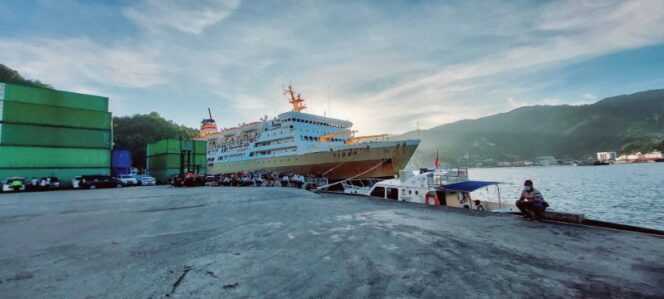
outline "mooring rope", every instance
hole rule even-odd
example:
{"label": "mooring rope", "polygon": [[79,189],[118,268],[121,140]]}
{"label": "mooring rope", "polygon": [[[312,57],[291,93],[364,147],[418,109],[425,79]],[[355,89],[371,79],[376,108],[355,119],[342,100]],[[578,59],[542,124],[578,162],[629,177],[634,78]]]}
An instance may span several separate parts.
{"label": "mooring rope", "polygon": [[342,165],[346,163],[346,161],[342,162],[335,166],[330,169],[322,174],[322,176],[324,176],[330,172],[334,170]]}
{"label": "mooring rope", "polygon": [[348,180],[356,178],[369,172],[375,169],[380,166],[386,162],[390,160],[391,159],[384,159],[384,160],[377,164],[371,168],[367,170],[352,177],[330,184],[318,187],[317,190],[320,190],[324,188],[328,188],[329,187],[340,183],[346,180]]}

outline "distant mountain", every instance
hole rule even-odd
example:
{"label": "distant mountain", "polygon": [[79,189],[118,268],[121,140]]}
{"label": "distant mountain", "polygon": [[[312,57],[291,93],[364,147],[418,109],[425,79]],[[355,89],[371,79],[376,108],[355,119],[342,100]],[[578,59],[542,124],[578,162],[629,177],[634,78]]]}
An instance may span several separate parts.
{"label": "distant mountain", "polygon": [[510,161],[520,159],[533,159],[538,156],[549,156],[577,159],[593,156],[599,151],[615,151],[624,153],[640,151],[644,152],[656,149],[664,150],[664,89],[660,89],[607,98],[590,105],[572,106],[568,105],[550,106],[531,106],[518,108],[512,111],[472,120],[464,120],[424,130],[405,133],[397,138],[421,138],[422,143],[413,159],[423,165],[431,164],[438,149],[442,161],[456,164],[466,160],[466,154],[470,161],[489,159]]}

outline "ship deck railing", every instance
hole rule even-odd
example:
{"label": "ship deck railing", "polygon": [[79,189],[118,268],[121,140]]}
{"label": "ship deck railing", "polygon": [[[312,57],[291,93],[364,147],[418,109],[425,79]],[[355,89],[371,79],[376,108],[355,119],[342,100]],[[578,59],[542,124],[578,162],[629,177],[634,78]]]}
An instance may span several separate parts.
{"label": "ship deck railing", "polygon": [[432,177],[430,177],[429,185],[431,186],[444,184],[453,182],[457,182],[466,181],[469,179],[468,172],[468,168],[450,168],[438,170],[434,172]]}

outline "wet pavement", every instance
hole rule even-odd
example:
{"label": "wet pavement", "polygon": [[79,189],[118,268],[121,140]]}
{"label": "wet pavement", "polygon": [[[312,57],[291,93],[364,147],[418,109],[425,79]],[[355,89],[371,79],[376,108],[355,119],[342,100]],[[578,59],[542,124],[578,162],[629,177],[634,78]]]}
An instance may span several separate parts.
{"label": "wet pavement", "polygon": [[323,297],[352,298],[366,297],[435,298],[617,297],[661,297],[664,284],[664,238],[613,230],[549,223],[533,223],[511,216],[493,216],[471,212],[339,195],[319,194],[288,188],[248,188],[206,187],[185,189],[157,186],[149,187],[95,190],[78,190],[43,193],[0,194],[0,298],[241,298],[256,297],[289,298]]}

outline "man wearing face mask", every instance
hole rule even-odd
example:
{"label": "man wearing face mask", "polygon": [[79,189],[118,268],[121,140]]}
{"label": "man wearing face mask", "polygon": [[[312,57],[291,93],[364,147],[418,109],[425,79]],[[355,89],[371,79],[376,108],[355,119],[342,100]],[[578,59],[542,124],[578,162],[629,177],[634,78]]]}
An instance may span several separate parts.
{"label": "man wearing face mask", "polygon": [[519,199],[516,203],[516,205],[519,209],[524,217],[529,218],[534,221],[538,221],[545,208],[545,205],[543,197],[539,190],[533,188],[533,182],[530,180],[526,180],[524,183],[524,188]]}

